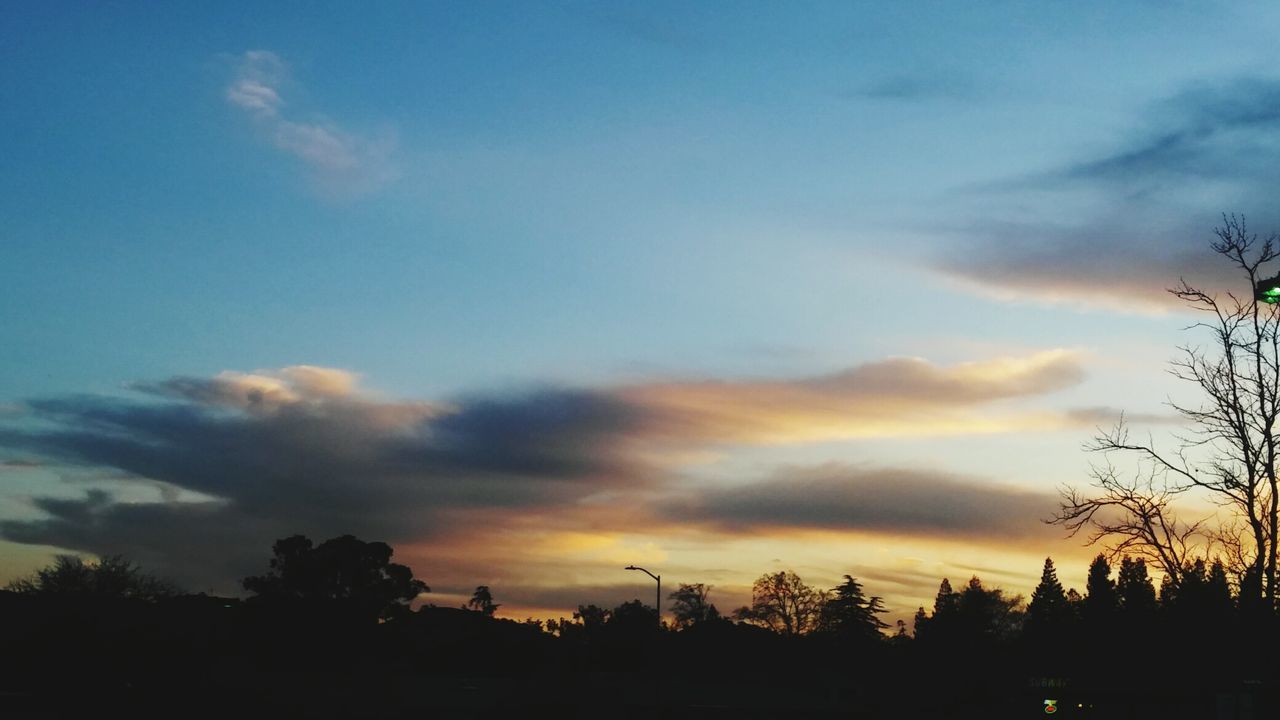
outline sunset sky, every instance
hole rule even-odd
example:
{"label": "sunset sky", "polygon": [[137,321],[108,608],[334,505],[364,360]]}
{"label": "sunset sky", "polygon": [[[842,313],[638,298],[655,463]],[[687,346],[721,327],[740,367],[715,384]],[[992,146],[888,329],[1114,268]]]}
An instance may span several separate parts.
{"label": "sunset sky", "polygon": [[1268,2],[466,3],[26,3],[7,6],[0,28],[0,584],[48,563],[55,553],[123,554],[197,592],[239,593],[239,578],[264,571],[273,540],[296,533],[387,541],[432,589],[425,601],[457,606],[484,583],[509,617],[568,615],[577,605],[653,598],[652,582],[627,564],[662,573],[664,589],[704,581],[722,611],[744,604],[755,576],[786,568],[823,588],[853,574],[899,618],[930,602],[942,576],[1029,593],[1051,554],[1065,585],[1081,588],[1091,549],[1046,524],[1061,484],[1085,484],[1091,459],[1080,445],[1121,412],[1158,439],[1177,429],[1164,400],[1191,396],[1164,372],[1192,321],[1163,290],[1182,277],[1210,288],[1243,290],[1207,248],[1223,213],[1242,213],[1260,234],[1280,230],[1274,195],[1280,175],[1280,7]]}

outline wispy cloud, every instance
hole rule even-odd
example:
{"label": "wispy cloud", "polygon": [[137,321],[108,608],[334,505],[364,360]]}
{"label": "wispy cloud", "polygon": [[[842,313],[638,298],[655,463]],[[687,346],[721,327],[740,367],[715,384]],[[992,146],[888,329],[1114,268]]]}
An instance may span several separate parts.
{"label": "wispy cloud", "polygon": [[249,116],[267,141],[280,151],[292,157],[302,165],[317,188],[326,194],[338,196],[360,195],[379,189],[398,177],[394,162],[396,143],[394,135],[388,132],[371,135],[349,131],[321,115],[304,121],[288,107],[282,91],[290,82],[289,68],[280,57],[267,50],[251,50],[237,59],[234,77],[225,90],[226,101]]}
{"label": "wispy cloud", "polygon": [[617,394],[661,419],[654,432],[711,443],[733,442],[763,444],[900,435],[956,434],[1005,431],[1053,421],[1019,412],[1002,413],[977,409],[1000,400],[1039,395],[1071,387],[1083,380],[1084,372],[1079,356],[1061,349],[1019,358],[1005,358],[941,367],[919,358],[895,358],[866,364],[827,375],[792,380],[723,382],[719,381],[663,383],[624,388]]}
{"label": "wispy cloud", "polygon": [[949,100],[959,100],[972,98],[975,93],[973,83],[967,78],[952,72],[941,70],[923,71],[901,73],[883,77],[862,86],[850,93],[852,96],[887,101],[914,101],[944,99]]}
{"label": "wispy cloud", "polygon": [[42,467],[42,464],[35,461],[24,459],[12,459],[8,460],[0,461],[0,469],[8,468],[27,469]]}
{"label": "wispy cloud", "polygon": [[1079,303],[1132,311],[1166,310],[1178,304],[1165,290],[1182,278],[1213,291],[1231,289],[1248,293],[1226,263],[1213,256],[1207,246],[1223,212],[1245,212],[1252,226],[1264,235],[1276,230],[1280,215],[1271,210],[1271,193],[1280,177],[1280,79],[1243,77],[1212,84],[1197,83],[1151,106],[1134,131],[1112,151],[988,188],[978,197],[984,220],[948,232],[951,241],[938,253],[937,269],[997,295]]}

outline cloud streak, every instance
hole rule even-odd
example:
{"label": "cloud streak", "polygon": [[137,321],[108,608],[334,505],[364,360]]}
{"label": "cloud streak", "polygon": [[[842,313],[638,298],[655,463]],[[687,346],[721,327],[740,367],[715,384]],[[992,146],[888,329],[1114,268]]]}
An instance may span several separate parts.
{"label": "cloud streak", "polygon": [[1040,520],[1056,505],[1057,495],[976,481],[951,474],[894,468],[876,468],[833,463],[818,466],[782,468],[770,478],[745,485],[710,489],[671,498],[662,504],[661,515],[676,521],[708,524],[739,535],[779,529],[813,529],[955,539],[1008,540],[1043,539],[1055,535]]}
{"label": "cloud streak", "polygon": [[1212,291],[1250,292],[1228,266],[1207,248],[1223,211],[1247,210],[1256,229],[1272,228],[1280,217],[1269,211],[1271,189],[1280,178],[1280,143],[1274,141],[1280,128],[1280,79],[1242,77],[1210,85],[1198,83],[1152,105],[1138,130],[1111,152],[985,189],[981,199],[983,220],[951,232],[953,241],[934,259],[937,270],[1001,297],[1029,297],[1133,311],[1163,311],[1179,305],[1166,290],[1181,278]]}
{"label": "cloud streak", "polygon": [[289,82],[289,68],[280,57],[267,50],[250,50],[237,59],[235,75],[223,93],[227,103],[247,114],[270,144],[303,165],[316,188],[327,194],[338,196],[361,195],[375,191],[395,180],[398,174],[393,160],[396,148],[395,136],[389,133],[371,135],[352,132],[323,117],[306,120],[299,119],[291,113],[283,97],[283,89]]}
{"label": "cloud streak", "polygon": [[656,432],[701,438],[704,442],[765,444],[885,436],[997,432],[1047,421],[1022,414],[975,412],[977,408],[1003,400],[1030,397],[1068,388],[1081,382],[1085,373],[1077,355],[1058,349],[1021,358],[1008,358],[940,367],[918,358],[893,358],[822,376],[785,381],[691,382],[653,384],[624,389],[618,394],[662,420]]}

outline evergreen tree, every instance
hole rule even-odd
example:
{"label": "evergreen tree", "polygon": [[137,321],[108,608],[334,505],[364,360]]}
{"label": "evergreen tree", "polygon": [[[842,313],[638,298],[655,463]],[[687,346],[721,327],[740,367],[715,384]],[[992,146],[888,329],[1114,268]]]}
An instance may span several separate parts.
{"label": "evergreen tree", "polygon": [[1234,603],[1226,569],[1221,560],[1215,560],[1210,569],[1206,584],[1206,604],[1215,621],[1224,621],[1230,619],[1234,610]]}
{"label": "evergreen tree", "polygon": [[1156,607],[1156,593],[1143,558],[1133,560],[1127,556],[1123,558],[1117,582],[1117,594],[1120,608],[1126,616],[1133,618],[1151,615]]}
{"label": "evergreen tree", "polygon": [[1119,603],[1115,581],[1111,577],[1111,568],[1104,554],[1099,554],[1090,564],[1086,588],[1086,594],[1082,610],[1084,619],[1094,626],[1107,624],[1115,615],[1119,607]]}
{"label": "evergreen tree", "polygon": [[845,582],[831,590],[832,597],[823,607],[821,623],[822,629],[847,637],[856,637],[880,639],[881,631],[889,626],[877,616],[885,612],[882,600],[879,596],[865,597],[861,584],[849,575],[844,575]]}
{"label": "evergreen tree", "polygon": [[933,613],[933,617],[938,617],[940,615],[945,615],[955,611],[958,607],[960,594],[953,590],[948,578],[944,578],[941,582],[935,601]]}
{"label": "evergreen tree", "polygon": [[955,611],[961,636],[970,640],[993,641],[1003,641],[1011,639],[1021,630],[1024,618],[1022,607],[1023,600],[1021,595],[1007,595],[1000,588],[985,588],[978,577],[974,576],[959,596]]}
{"label": "evergreen tree", "polygon": [[1027,628],[1030,633],[1036,635],[1051,635],[1058,634],[1066,630],[1070,621],[1073,611],[1066,594],[1057,576],[1055,567],[1051,558],[1046,558],[1040,583],[1034,590],[1027,611]]}
{"label": "evergreen tree", "polygon": [[913,634],[916,639],[923,637],[928,636],[930,632],[929,626],[931,620],[923,607],[919,607],[913,618]]}

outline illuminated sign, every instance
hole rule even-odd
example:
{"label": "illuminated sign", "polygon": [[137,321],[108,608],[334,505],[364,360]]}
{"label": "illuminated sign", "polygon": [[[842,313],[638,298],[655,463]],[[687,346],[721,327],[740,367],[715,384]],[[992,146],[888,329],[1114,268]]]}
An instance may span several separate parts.
{"label": "illuminated sign", "polygon": [[1044,709],[1045,714],[1051,715],[1057,712],[1057,706],[1058,700],[1046,699],[1044,701],[1045,708]]}

